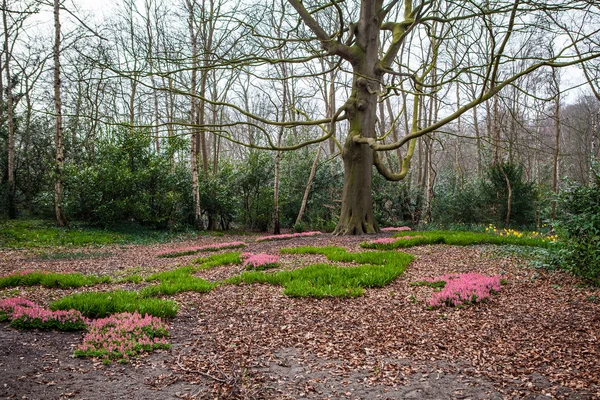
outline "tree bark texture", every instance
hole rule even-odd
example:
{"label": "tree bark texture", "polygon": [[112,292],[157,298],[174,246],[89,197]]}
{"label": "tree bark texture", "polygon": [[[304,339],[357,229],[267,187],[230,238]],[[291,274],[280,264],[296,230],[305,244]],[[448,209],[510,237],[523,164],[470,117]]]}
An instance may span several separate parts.
{"label": "tree bark texture", "polygon": [[[13,111],[13,105],[12,82],[10,70],[10,62],[11,54],[9,46],[9,34],[7,20],[7,7],[6,0],[3,0],[3,9],[4,45],[5,63],[4,67],[7,81],[6,88],[7,100],[6,105],[8,132],[8,160],[7,170],[8,190],[7,194],[8,216],[11,219],[16,218],[15,191],[14,161],[15,151],[15,140],[14,136],[15,130]],[[0,74],[3,72],[0,69]]]}
{"label": "tree bark texture", "polygon": [[381,24],[379,20],[378,12],[381,8],[381,1],[363,1],[358,25],[356,29],[356,37],[359,56],[353,64],[354,76],[351,96],[346,105],[346,111],[350,124],[350,131],[343,147],[342,156],[344,167],[344,184],[342,198],[342,206],[340,218],[334,234],[339,235],[378,233],[380,229],[374,216],[372,204],[372,177],[374,156],[373,151],[368,144],[359,144],[354,141],[354,137],[374,138],[377,118],[377,90],[382,74],[379,61],[379,28]]}
{"label": "tree bark texture", "polygon": [[64,160],[62,114],[60,68],[60,38],[61,30],[59,14],[60,6],[60,0],[54,0],[54,7],[55,38],[53,56],[54,54],[54,97],[55,111],[56,133],[55,137],[56,151],[56,156],[55,161],[56,167],[55,171],[56,175],[55,190],[55,213],[58,226],[68,226],[68,222],[65,216],[63,205],[63,186]]}
{"label": "tree bark texture", "polygon": [[[194,208],[194,227],[198,230],[203,230],[203,223],[201,211],[201,203],[199,187],[198,157],[199,149],[198,143],[200,138],[197,128],[193,128],[191,136],[190,153],[190,158],[192,177],[192,193]],[[197,76],[196,72],[198,63],[197,58],[197,32],[194,26],[194,7],[196,3],[188,0],[186,2],[189,13],[189,27],[192,55],[192,64],[190,96],[190,121],[193,127],[197,121],[198,105],[196,96]]]}

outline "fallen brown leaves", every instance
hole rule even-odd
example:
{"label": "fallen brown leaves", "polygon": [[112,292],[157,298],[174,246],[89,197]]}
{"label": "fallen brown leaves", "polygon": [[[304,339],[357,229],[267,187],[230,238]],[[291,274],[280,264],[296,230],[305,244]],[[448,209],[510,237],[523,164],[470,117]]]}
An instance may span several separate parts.
{"label": "fallen brown leaves", "polygon": [[[168,364],[181,380],[210,386],[210,391],[194,393],[195,398],[402,398],[409,395],[406,384],[436,389],[441,398],[514,398],[538,394],[556,397],[600,398],[600,304],[589,300],[591,291],[577,287],[577,281],[563,273],[551,273],[525,268],[518,259],[486,257],[488,246],[467,247],[428,246],[405,250],[418,256],[401,278],[385,288],[367,290],[364,297],[356,299],[295,299],[282,296],[282,288],[264,285],[222,286],[207,294],[185,293],[174,297],[182,306],[180,314],[172,323],[174,347]],[[409,286],[409,282],[453,272],[478,272],[484,274],[503,274],[508,284],[487,303],[467,308],[427,310],[424,303],[434,289]],[[170,260],[149,257],[158,250],[137,246],[122,250],[113,261],[98,268],[104,273],[138,265],[146,269],[166,269],[195,257]],[[249,251],[277,254],[279,248],[303,245],[342,245],[353,251],[360,251],[358,245],[365,238],[336,238],[323,236],[282,242],[249,243]],[[206,278],[221,279],[239,271],[239,267],[220,267],[211,271],[202,271]],[[283,269],[297,267],[310,260],[288,255],[282,258]],[[41,263],[39,269],[55,270],[63,267],[59,261]],[[81,260],[88,265],[77,269],[90,273],[99,260]],[[177,379],[170,376],[164,383]]]}

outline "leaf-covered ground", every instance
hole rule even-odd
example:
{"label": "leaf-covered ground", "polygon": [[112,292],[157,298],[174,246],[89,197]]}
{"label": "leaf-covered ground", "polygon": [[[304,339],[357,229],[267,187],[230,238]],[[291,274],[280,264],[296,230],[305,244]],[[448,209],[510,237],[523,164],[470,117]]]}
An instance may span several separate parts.
{"label": "leaf-covered ground", "polygon": [[[363,297],[351,299],[301,299],[284,297],[281,287],[265,285],[223,285],[208,293],[184,293],[171,297],[182,305],[176,318],[170,321],[172,350],[144,356],[131,364],[106,366],[92,360],[71,358],[74,347],[81,342],[81,334],[13,330],[0,324],[0,397],[40,399],[200,398],[261,399],[403,399],[600,398],[600,292],[580,288],[577,281],[566,275],[529,268],[517,257],[499,256],[495,246],[458,247],[438,245],[403,249],[417,257],[396,281],[382,289],[367,289]],[[256,244],[252,236],[204,237],[193,242],[143,246],[117,246],[90,250],[90,257],[47,259],[32,251],[0,251],[0,276],[19,270],[38,269],[59,272],[71,271],[118,276],[167,270],[190,262],[198,255],[169,259],[155,257],[157,252],[165,249],[227,241],[241,240],[248,243],[247,252],[277,254],[283,247],[336,245],[356,252],[364,238],[322,236]],[[414,281],[447,273],[477,272],[489,275],[502,274],[508,283],[487,303],[463,308],[427,310],[425,303],[434,289],[408,285]],[[141,285],[125,284],[66,290],[35,287],[0,290],[0,297],[22,296],[42,304],[80,290],[138,289]],[[280,261],[284,269],[296,268],[312,263],[327,262],[321,255],[282,255]],[[197,274],[208,280],[221,280],[241,272],[241,266],[222,266]]]}

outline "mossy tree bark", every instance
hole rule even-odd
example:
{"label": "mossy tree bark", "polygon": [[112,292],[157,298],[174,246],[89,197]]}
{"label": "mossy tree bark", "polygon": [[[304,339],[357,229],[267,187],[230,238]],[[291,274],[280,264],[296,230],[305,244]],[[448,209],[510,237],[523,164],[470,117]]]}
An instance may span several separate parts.
{"label": "mossy tree bark", "polygon": [[355,137],[374,138],[377,118],[378,96],[378,91],[383,73],[380,65],[379,52],[379,35],[381,23],[379,20],[382,1],[362,2],[360,19],[355,29],[356,43],[351,49],[354,56],[352,62],[354,74],[352,93],[346,104],[346,115],[350,122],[350,131],[345,142],[342,153],[342,157],[344,164],[344,183],[342,199],[342,208],[339,221],[334,233],[338,235],[351,235],[371,233],[378,233],[380,229],[374,216],[372,202],[372,179],[374,160],[374,152],[368,144],[359,143],[355,141]]}

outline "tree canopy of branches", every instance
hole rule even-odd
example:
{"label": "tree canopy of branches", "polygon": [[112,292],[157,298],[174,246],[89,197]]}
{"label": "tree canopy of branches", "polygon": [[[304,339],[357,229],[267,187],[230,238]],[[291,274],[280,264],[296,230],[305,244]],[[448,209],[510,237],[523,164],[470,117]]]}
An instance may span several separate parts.
{"label": "tree canopy of branches", "polygon": [[[599,57],[598,28],[598,8],[590,2],[500,0],[494,1],[414,0],[310,1],[290,0],[263,4],[262,12],[253,13],[255,19],[245,18],[243,24],[254,38],[260,38],[263,55],[270,49],[284,49],[282,58],[247,56],[237,63],[230,59],[228,64],[260,79],[281,79],[285,85],[293,78],[297,88],[309,87],[301,80],[315,77],[312,66],[318,59],[333,59],[333,67],[349,77],[345,100],[332,117],[319,119],[270,120],[240,109],[254,124],[260,125],[266,139],[265,145],[245,143],[255,147],[282,150],[289,150],[335,137],[336,125],[343,124],[346,133],[341,150],[345,175],[340,219],[335,232],[341,235],[371,233],[380,231],[372,209],[372,183],[373,166],[386,180],[399,181],[407,176],[418,138],[439,131],[475,107],[493,98],[503,89],[517,86],[520,79],[541,69],[565,68]],[[296,136],[287,147],[274,143],[267,132],[269,126],[297,127],[320,124],[325,134],[303,141]],[[445,106],[443,97],[452,86],[469,85],[472,96],[458,100],[455,108]],[[397,108],[390,118],[389,129],[379,133],[375,127],[384,122],[378,106],[393,97],[403,100],[393,103]],[[383,161],[382,153],[404,149],[398,171],[393,171]],[[388,140],[403,112],[411,117],[403,138]],[[296,64],[295,77],[270,75],[272,64]],[[268,26],[268,19],[262,15],[281,15],[279,26]],[[429,109],[436,107],[435,117],[426,118]],[[296,115],[307,115],[303,110],[296,109]],[[545,51],[549,42],[552,51]],[[431,99],[443,102],[437,105]]]}

